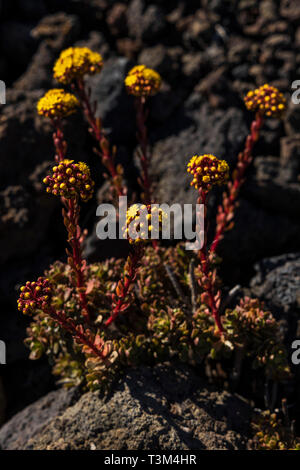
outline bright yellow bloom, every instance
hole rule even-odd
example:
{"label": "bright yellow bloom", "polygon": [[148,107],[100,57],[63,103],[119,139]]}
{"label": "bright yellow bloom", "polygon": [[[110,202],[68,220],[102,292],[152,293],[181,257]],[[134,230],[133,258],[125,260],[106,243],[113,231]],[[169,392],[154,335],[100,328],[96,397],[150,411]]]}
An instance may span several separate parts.
{"label": "bright yellow bloom", "polygon": [[286,100],[281,92],[276,88],[267,84],[266,84],[253,91],[249,91],[244,99],[247,109],[251,111],[258,112],[263,115],[270,117],[281,118],[286,108]]}
{"label": "bright yellow bloom", "polygon": [[220,160],[216,157],[210,154],[206,154],[198,157],[198,155],[193,156],[187,166],[187,172],[193,175],[193,179],[190,184],[197,189],[201,188],[208,191],[216,184],[221,185],[228,179],[229,175],[229,166],[225,160]]}
{"label": "bright yellow bloom", "polygon": [[47,192],[69,199],[80,197],[85,202],[89,200],[93,195],[94,183],[92,179],[91,179],[89,167],[83,162],[76,163],[72,160],[65,159],[57,165],[53,167],[53,176],[47,176],[43,181],[47,186]]}
{"label": "bright yellow bloom", "polygon": [[133,204],[127,211],[126,216],[127,214],[127,220],[135,218],[139,211],[139,205],[137,204]]}
{"label": "bright yellow bloom", "polygon": [[82,79],[85,74],[92,75],[100,72],[103,65],[103,61],[102,57],[99,53],[91,51],[88,47],[71,47],[61,52],[59,57],[54,66],[54,77],[59,83],[68,84],[78,79]]}
{"label": "bright yellow bloom", "polygon": [[65,92],[63,89],[51,89],[38,101],[37,108],[38,114],[46,117],[53,118],[62,118],[74,113],[79,105],[77,98],[73,94]]}
{"label": "bright yellow bloom", "polygon": [[[134,204],[127,210],[126,217],[126,223],[123,229],[125,237],[128,237],[131,244],[143,242],[147,242],[151,238],[155,239],[159,238],[159,234],[161,231],[163,222],[167,224],[167,214],[161,209],[155,205],[144,205]],[[136,238],[131,237],[131,227]]]}
{"label": "bright yellow bloom", "polygon": [[147,97],[155,94],[159,91],[161,84],[161,78],[159,74],[155,71],[149,68],[144,65],[140,65],[132,68],[125,79],[125,85],[128,93],[138,97]]}

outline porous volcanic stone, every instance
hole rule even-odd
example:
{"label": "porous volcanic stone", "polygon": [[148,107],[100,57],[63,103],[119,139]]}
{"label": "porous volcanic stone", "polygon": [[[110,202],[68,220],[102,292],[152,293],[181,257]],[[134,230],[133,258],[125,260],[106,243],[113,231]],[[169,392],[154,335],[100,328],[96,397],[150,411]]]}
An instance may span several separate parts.
{"label": "porous volcanic stone", "polygon": [[64,392],[60,390],[49,394],[17,415],[0,430],[0,449],[81,449],[132,450],[143,449],[147,450],[208,449],[244,449],[247,441],[250,408],[237,397],[224,391],[219,392],[198,378],[192,370],[186,366],[174,365],[160,365],[153,368],[145,367],[129,370],[111,394],[104,398],[97,392],[86,393],[73,405],[74,391]]}

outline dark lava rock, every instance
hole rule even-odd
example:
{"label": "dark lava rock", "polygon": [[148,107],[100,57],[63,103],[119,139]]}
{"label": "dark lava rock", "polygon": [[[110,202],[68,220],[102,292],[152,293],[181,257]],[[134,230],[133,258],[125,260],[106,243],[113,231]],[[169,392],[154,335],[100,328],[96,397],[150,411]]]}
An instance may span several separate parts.
{"label": "dark lava rock", "polygon": [[255,158],[252,170],[248,180],[245,185],[244,191],[245,197],[249,198],[263,209],[276,213],[278,215],[282,215],[291,219],[291,224],[299,225],[298,215],[300,210],[300,185],[297,179],[299,162],[295,159],[286,160],[284,163],[276,157],[264,157],[260,156]]}
{"label": "dark lava rock", "polygon": [[20,21],[12,21],[2,22],[1,20],[0,37],[0,44],[4,44],[3,51],[5,56],[10,62],[13,58],[14,63],[14,67],[18,66],[24,69],[30,60],[38,41],[31,35],[31,26]]}
{"label": "dark lava rock", "polygon": [[[6,250],[1,250],[0,259],[1,264],[12,258],[19,256],[28,256],[36,251],[48,227],[49,219],[54,208],[53,199],[47,198],[45,194],[40,195],[40,197],[30,198],[29,194],[20,186],[10,186],[0,193],[0,242],[2,246],[6,246]],[[22,243],[20,243],[20,231],[22,234]]]}
{"label": "dark lava rock", "polygon": [[241,399],[224,391],[220,392],[205,383],[188,367],[176,364],[175,366],[162,365],[151,368],[146,367],[129,370],[109,396],[103,397],[97,392],[86,393],[74,404],[74,391],[65,392],[61,390],[53,392],[24,410],[3,426],[0,432],[0,449],[66,449],[147,450],[153,449],[162,450],[217,449],[245,449],[249,430],[250,409]]}
{"label": "dark lava rock", "polygon": [[[45,161],[54,161],[54,151],[52,137],[53,129],[48,120],[43,117],[38,116],[36,109],[37,102],[43,94],[43,90],[25,91],[12,89],[7,91],[7,105],[0,107],[0,152],[2,156],[0,164],[0,187],[2,188],[8,185],[20,184],[25,186],[28,185],[28,179],[31,174],[39,164]],[[68,148],[69,154],[75,159],[89,161],[84,148],[87,133],[87,126],[83,125],[83,121],[79,113],[70,117],[64,126],[66,139],[68,142]]]}
{"label": "dark lava rock", "polygon": [[101,73],[89,78],[88,80],[92,93],[90,98],[98,103],[97,114],[103,119],[104,127],[112,132],[111,136],[113,141],[118,144],[124,142],[128,144],[135,136],[135,118],[134,101],[133,97],[127,94],[124,84],[124,80],[129,69],[135,64],[126,58],[115,58],[106,62]]}
{"label": "dark lava rock", "polygon": [[127,31],[127,18],[126,14],[127,10],[127,4],[117,2],[107,14],[107,23],[110,29],[111,33],[115,36],[119,36],[126,35]]}
{"label": "dark lava rock", "polygon": [[[153,148],[152,171],[157,183],[156,196],[158,201],[170,203],[176,202],[183,203],[192,203],[195,199],[195,190],[189,186],[191,179],[186,170],[186,166],[190,158],[196,154],[212,153],[220,158],[225,158],[229,163],[233,161],[240,149],[246,136],[247,128],[242,112],[236,108],[229,108],[225,111],[212,109],[206,104],[199,104],[199,94],[189,97],[183,109],[176,113],[169,124],[173,129],[172,135],[164,137],[155,136],[155,143]],[[168,134],[168,123],[165,128],[165,133]]]}
{"label": "dark lava rock", "polygon": [[36,20],[43,16],[47,15],[47,8],[45,0],[25,0],[27,1],[19,0],[13,1],[7,0],[9,1],[2,1],[2,8],[5,12],[5,9],[10,10],[15,14],[17,10],[17,16],[21,18],[26,21],[31,21]]}
{"label": "dark lava rock", "polygon": [[[44,122],[40,125],[42,121],[37,117],[36,104],[43,92],[37,91],[26,92],[13,90],[9,90],[7,94],[7,104],[0,108],[0,151],[2,156],[0,167],[1,172],[0,185],[4,187],[11,184],[25,183],[34,166],[41,161],[41,155],[43,159],[50,160],[53,155],[50,132],[45,136],[45,131]],[[48,127],[49,132],[51,127]]]}
{"label": "dark lava rock", "polygon": [[60,414],[63,413],[66,408],[74,403],[76,394],[76,389],[68,390],[61,389],[56,391],[51,392],[13,417],[11,420],[0,429],[0,449],[24,449],[29,439],[30,439],[34,436],[54,418]]}
{"label": "dark lava rock", "polygon": [[53,81],[52,76],[52,70],[54,63],[62,49],[71,45],[77,39],[80,29],[78,17],[74,15],[68,15],[65,13],[61,12],[44,17],[41,21],[31,32],[33,37],[41,41],[39,46],[23,75],[14,83],[14,87],[20,90],[33,90],[39,88],[50,88]]}
{"label": "dark lava rock", "polygon": [[166,24],[166,20],[164,12],[160,6],[156,5],[147,5],[147,2],[143,0],[132,0],[129,5],[127,12],[127,20],[129,32],[129,35],[142,41],[155,42],[155,41],[159,35],[160,37],[165,30]]}
{"label": "dark lava rock", "polygon": [[[41,90],[24,92],[10,89],[7,94],[7,105],[0,108],[0,152],[2,156],[0,165],[1,211],[1,222],[0,233],[1,243],[7,248],[1,251],[1,262],[9,262],[35,253],[45,238],[49,236],[48,229],[53,212],[60,204],[57,198],[49,197],[45,191],[42,182],[54,160],[54,152],[51,127],[47,120],[38,116],[36,110],[36,104],[41,95]],[[79,115],[75,115],[66,126],[66,135],[69,145],[69,154],[75,159],[88,161],[84,147],[87,130],[82,124],[82,120]],[[76,126],[76,133],[72,132]],[[69,128],[73,129],[69,134]],[[47,243],[51,243],[49,237]]]}
{"label": "dark lava rock", "polygon": [[284,176],[288,181],[295,182],[299,183],[300,179],[300,134],[294,134],[296,135],[286,137],[281,139],[281,165]]}
{"label": "dark lava rock", "polygon": [[162,76],[164,80],[170,81],[174,81],[180,75],[181,71],[181,58],[183,54],[183,50],[179,47],[169,48],[164,47],[161,43],[150,48],[145,48],[139,56],[138,59],[138,63],[143,64],[156,70]]}
{"label": "dark lava rock", "polygon": [[[286,115],[284,124],[285,126],[285,131],[287,135],[291,135],[299,133],[300,125],[300,108],[299,103],[297,104],[293,104],[292,101],[289,105]],[[297,93],[297,99],[299,99],[299,93]]]}
{"label": "dark lava rock", "polygon": [[299,313],[300,309],[300,253],[292,253],[265,259],[255,265],[256,273],[250,284],[253,293],[261,299],[265,300],[277,317],[281,314],[288,314]]}
{"label": "dark lava rock", "polygon": [[283,0],[281,1],[281,5],[280,12],[282,17],[292,22],[296,21],[295,22],[299,21],[300,17],[300,6],[298,1],[296,0]]}

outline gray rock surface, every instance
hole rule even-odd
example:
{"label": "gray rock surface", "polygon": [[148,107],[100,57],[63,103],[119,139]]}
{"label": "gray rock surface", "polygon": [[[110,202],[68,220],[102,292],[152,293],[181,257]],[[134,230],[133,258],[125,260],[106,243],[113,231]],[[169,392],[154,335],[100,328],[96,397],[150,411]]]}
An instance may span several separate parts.
{"label": "gray rock surface", "polygon": [[41,42],[40,43],[27,68],[23,75],[14,83],[14,87],[22,91],[27,91],[42,88],[49,88],[55,83],[52,77],[52,69],[55,61],[61,49],[72,45],[77,38],[80,30],[79,19],[74,15],[68,15],[62,12],[51,14],[42,19],[31,32],[31,37]]}
{"label": "gray rock surface", "polygon": [[76,391],[75,389],[68,391],[62,389],[51,392],[33,404],[23,410],[17,414],[0,429],[0,449],[23,449],[26,447],[28,440],[32,438],[46,426],[55,417],[64,412],[65,409],[73,403],[76,395]]}
{"label": "gray rock surface", "polygon": [[20,449],[77,450],[81,449],[124,450],[150,450],[225,449],[229,450],[245,448],[247,442],[250,408],[237,397],[224,391],[220,392],[199,379],[190,368],[174,364],[157,366],[152,369],[148,367],[129,370],[126,375],[109,395],[105,397],[96,392],[86,393],[74,403],[75,396],[73,391],[65,392],[61,390],[53,392],[22,411],[0,429],[0,449]]}
{"label": "gray rock surface", "polygon": [[255,265],[256,274],[251,281],[250,286],[254,294],[267,302],[273,309],[274,313],[283,313],[286,315],[297,314],[300,310],[300,253],[291,253],[270,258],[264,259]]}
{"label": "gray rock surface", "polygon": [[153,41],[165,31],[166,25],[166,20],[164,12],[160,6],[156,5],[147,5],[148,2],[141,0],[132,0],[130,3],[127,14],[127,20],[129,32],[129,35],[140,40]]}
{"label": "gray rock surface", "polygon": [[135,120],[134,99],[127,94],[124,84],[124,78],[131,67],[135,64],[124,57],[120,57],[107,61],[104,66],[101,74],[90,77],[88,81],[92,91],[91,99],[98,103],[97,113],[105,123],[105,127],[113,132],[112,138],[115,143],[128,143],[135,135]]}
{"label": "gray rock surface", "polygon": [[195,201],[195,190],[189,186],[191,179],[186,170],[188,161],[194,154],[211,153],[232,162],[239,151],[247,134],[247,130],[242,111],[229,107],[226,112],[212,109],[207,104],[202,104],[199,95],[193,94],[181,109],[166,126],[178,127],[178,131],[169,136],[167,129],[164,136],[156,136],[153,151],[152,172],[157,182],[156,196],[158,200],[170,203],[177,202],[190,203]]}

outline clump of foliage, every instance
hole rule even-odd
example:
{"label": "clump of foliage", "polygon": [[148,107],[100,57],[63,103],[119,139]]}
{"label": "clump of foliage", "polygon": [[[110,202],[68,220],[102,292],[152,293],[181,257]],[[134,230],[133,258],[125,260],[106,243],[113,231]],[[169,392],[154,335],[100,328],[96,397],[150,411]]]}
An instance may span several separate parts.
{"label": "clump of foliage", "polygon": [[[133,204],[128,210],[124,231],[129,240],[127,260],[111,259],[101,263],[87,264],[82,255],[83,232],[79,226],[80,203],[92,198],[94,184],[90,170],[85,163],[70,161],[63,131],[63,119],[81,107],[91,133],[98,145],[94,152],[100,156],[109,181],[111,201],[127,194],[121,165],[115,165],[115,148],[110,145],[100,119],[96,117],[96,103],[89,102],[91,94],[84,80],[85,75],[100,73],[103,63],[100,55],[85,48],[69,48],[61,54],[54,67],[54,76],[61,84],[70,86],[72,93],[59,89],[50,90],[38,103],[38,113],[51,120],[54,129],[55,165],[44,181],[48,194],[60,197],[63,207],[63,220],[68,236],[67,263],[57,262],[37,282],[28,282],[22,287],[18,307],[24,314],[32,316],[26,343],[31,350],[30,359],[37,359],[46,353],[53,366],[53,371],[65,386],[81,385],[93,390],[105,387],[128,365],[149,364],[175,358],[194,364],[200,364],[210,359],[232,358],[238,352],[249,358],[253,368],[262,368],[267,379],[282,380],[288,376],[289,369],[277,322],[257,299],[243,298],[234,309],[222,309],[221,283],[217,271],[218,263],[217,248],[226,230],[232,228],[237,199],[247,168],[251,162],[253,147],[259,136],[265,115],[277,117],[283,113],[284,99],[276,89],[267,85],[246,96],[247,108],[256,112],[244,150],[240,154],[231,179],[228,163],[210,154],[192,156],[188,165],[188,171],[193,177],[191,184],[197,191],[197,202],[203,205],[205,222],[207,219],[207,202],[214,185],[227,185],[218,210],[215,237],[209,243],[206,224],[202,234],[203,242],[201,248],[194,252],[186,251],[181,243],[174,247],[164,248],[159,245],[160,230],[165,214],[150,205],[156,201],[149,174],[150,155],[147,136],[147,100],[159,91],[162,79],[156,72],[143,66],[134,67],[125,79],[126,89],[135,99],[139,148],[141,197],[142,205]],[[151,236],[153,218],[158,218],[159,228],[156,238],[132,237],[129,232],[130,223]],[[146,212],[147,228],[143,230],[139,218],[141,210]]]}
{"label": "clump of foliage", "polygon": [[262,411],[256,414],[252,424],[254,432],[254,437],[251,443],[251,448],[258,450],[300,450],[300,439],[295,436],[295,431],[294,427],[295,423],[290,421],[287,410],[286,400],[282,400],[282,405],[281,412],[271,412],[270,410]]}
{"label": "clump of foliage", "polygon": [[[199,363],[208,358],[231,358],[237,348],[243,349],[251,360],[253,368],[262,368],[270,379],[281,379],[289,374],[284,349],[281,343],[278,325],[270,313],[263,311],[258,301],[249,299],[242,300],[235,309],[226,309],[223,319],[226,336],[226,340],[218,334],[214,321],[207,307],[200,302],[201,293],[197,298],[198,308],[193,312],[191,302],[190,282],[187,274],[190,260],[183,248],[179,245],[173,248],[156,250],[151,246],[147,247],[141,262],[135,288],[128,293],[127,300],[128,306],[114,323],[112,328],[108,322],[112,313],[112,299],[116,297],[119,282],[124,269],[122,260],[110,259],[104,262],[89,265],[86,272],[87,281],[86,292],[90,316],[90,325],[85,328],[101,339],[101,344],[109,346],[110,352],[115,354],[111,363],[104,367],[102,357],[95,356],[94,360],[87,360],[84,352],[76,340],[65,333],[64,323],[58,323],[51,313],[45,314],[45,306],[37,311],[29,328],[26,343],[31,349],[31,358],[36,359],[45,353],[54,361],[54,374],[61,377],[60,382],[69,386],[84,384],[93,389],[105,386],[126,366],[144,364],[153,364],[173,358],[193,364]],[[81,323],[81,313],[72,281],[72,271],[69,265],[57,261],[46,274],[49,281],[55,287],[51,304],[57,313],[63,309],[66,318],[71,318],[77,323]],[[170,271],[176,262],[179,267],[172,274],[183,297],[178,295],[169,276],[166,265]]]}

